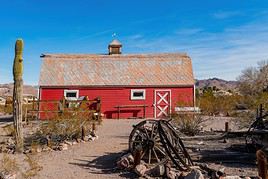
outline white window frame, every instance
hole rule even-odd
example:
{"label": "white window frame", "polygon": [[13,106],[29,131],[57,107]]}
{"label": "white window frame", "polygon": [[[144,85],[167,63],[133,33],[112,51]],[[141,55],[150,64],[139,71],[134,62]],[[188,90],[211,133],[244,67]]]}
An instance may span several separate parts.
{"label": "white window frame", "polygon": [[[77,100],[79,97],[79,90],[64,90],[64,97],[69,100]],[[75,92],[76,93],[76,97],[66,97],[67,95],[67,93],[74,93]]]}
{"label": "white window frame", "polygon": [[[146,98],[146,90],[144,89],[131,89],[131,100],[145,100]],[[143,96],[141,97],[135,97],[134,94],[136,92],[143,92]]]}

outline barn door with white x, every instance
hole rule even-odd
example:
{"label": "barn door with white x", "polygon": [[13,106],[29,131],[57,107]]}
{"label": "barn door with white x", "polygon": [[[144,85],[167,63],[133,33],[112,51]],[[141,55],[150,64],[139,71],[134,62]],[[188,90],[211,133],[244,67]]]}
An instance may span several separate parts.
{"label": "barn door with white x", "polygon": [[170,113],[170,102],[171,91],[169,90],[156,90],[155,93],[155,118],[168,117]]}

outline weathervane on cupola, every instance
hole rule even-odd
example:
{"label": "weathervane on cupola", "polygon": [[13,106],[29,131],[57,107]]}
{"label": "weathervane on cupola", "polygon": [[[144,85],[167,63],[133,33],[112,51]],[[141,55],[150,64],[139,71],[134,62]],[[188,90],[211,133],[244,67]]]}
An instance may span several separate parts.
{"label": "weathervane on cupola", "polygon": [[111,43],[108,45],[109,55],[120,54],[121,54],[121,50],[122,46],[121,42],[115,38],[117,35],[116,33],[113,33],[112,36],[113,39]]}

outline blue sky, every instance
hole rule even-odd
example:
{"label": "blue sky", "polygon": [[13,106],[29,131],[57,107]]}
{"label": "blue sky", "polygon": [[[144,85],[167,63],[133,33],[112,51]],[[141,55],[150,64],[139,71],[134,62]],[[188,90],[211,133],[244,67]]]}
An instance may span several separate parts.
{"label": "blue sky", "polygon": [[25,44],[24,57],[24,83],[37,85],[38,81],[41,62],[40,57],[41,53],[107,53],[107,45],[112,39],[112,34],[116,33],[118,38],[123,44],[123,53],[150,53],[173,52],[186,52],[192,58],[195,78],[200,79],[216,77],[234,81],[244,68],[256,65],[257,61],[268,60],[268,1],[254,0],[204,0],[200,1],[192,0],[181,1],[177,0],[137,0],[133,1],[121,0],[33,0],[24,1],[20,0],[1,0],[0,15],[0,83],[12,82],[12,67],[14,55],[14,44],[17,38],[23,38]]}

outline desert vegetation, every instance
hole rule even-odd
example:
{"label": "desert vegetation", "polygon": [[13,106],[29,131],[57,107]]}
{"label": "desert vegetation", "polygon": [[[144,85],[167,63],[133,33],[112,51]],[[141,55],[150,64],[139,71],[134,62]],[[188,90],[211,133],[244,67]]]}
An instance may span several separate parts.
{"label": "desert vegetation", "polygon": [[237,85],[235,89],[220,89],[216,86],[204,86],[200,89],[196,89],[196,106],[201,109],[200,113],[196,114],[173,114],[172,118],[173,117],[178,125],[180,130],[186,134],[190,135],[194,135],[198,133],[204,124],[204,116],[212,116],[231,117],[236,124],[241,128],[247,128],[255,120],[256,116],[256,111],[261,104],[264,110],[268,111],[268,61],[262,61],[257,64],[257,67],[251,67],[247,68],[241,72],[241,75],[237,79]]}

